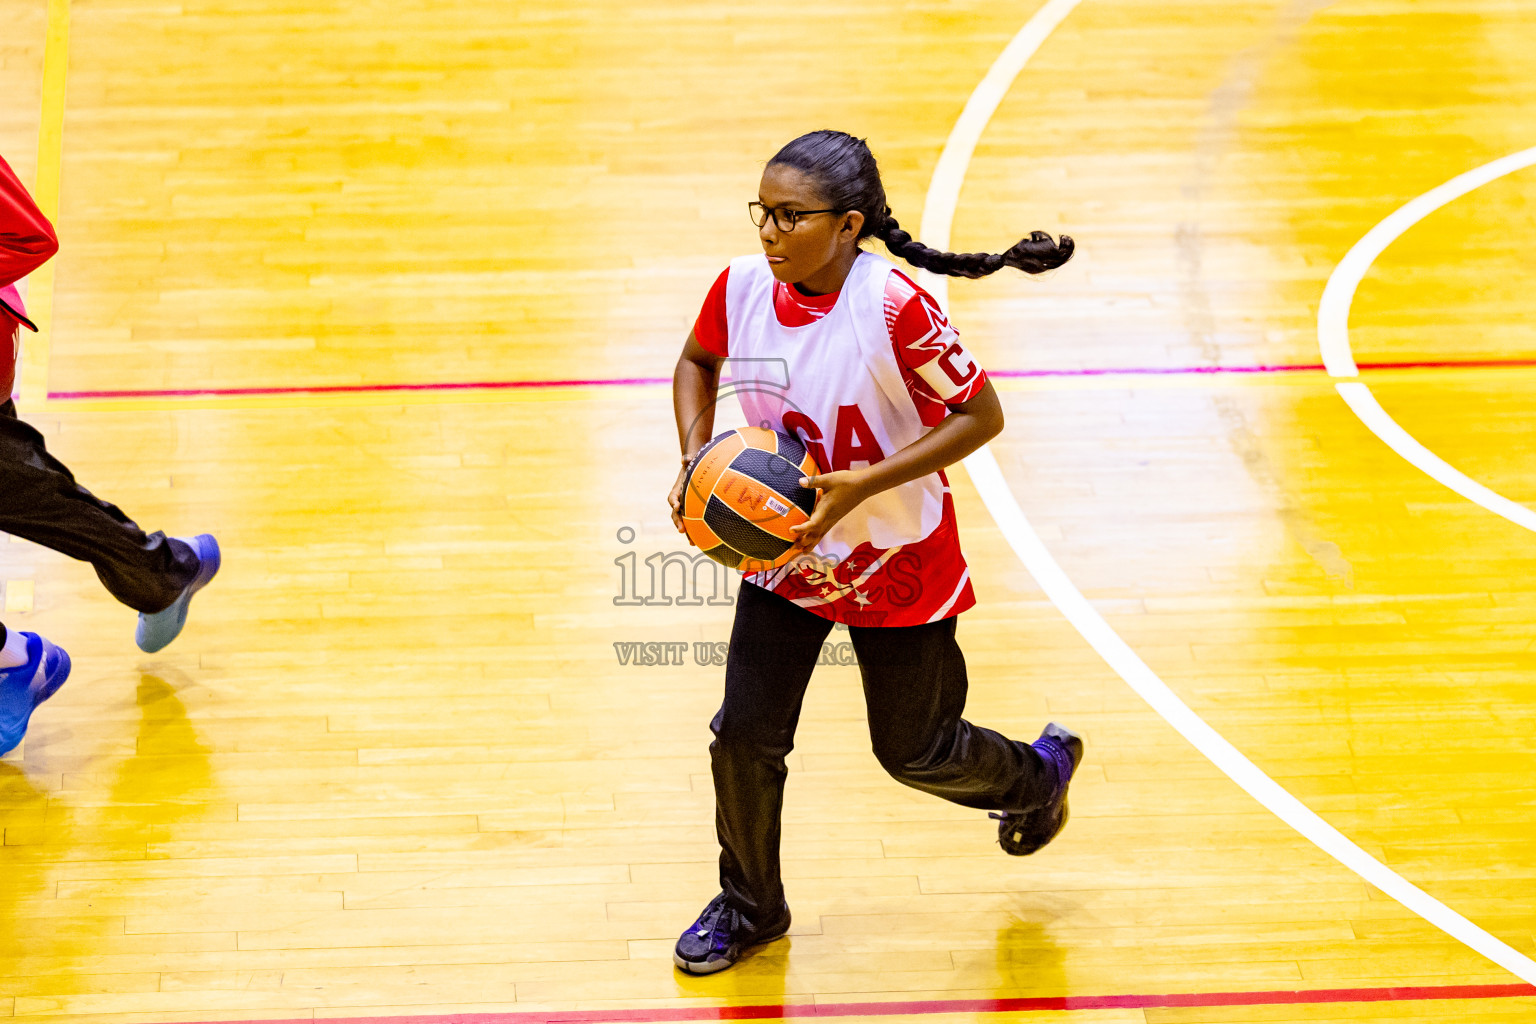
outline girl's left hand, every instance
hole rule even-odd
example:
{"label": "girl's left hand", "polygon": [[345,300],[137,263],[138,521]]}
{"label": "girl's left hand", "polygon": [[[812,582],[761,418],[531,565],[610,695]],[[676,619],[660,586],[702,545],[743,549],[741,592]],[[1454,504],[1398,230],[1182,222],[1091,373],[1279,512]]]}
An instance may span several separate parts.
{"label": "girl's left hand", "polygon": [[812,514],[806,523],[791,528],[791,532],[798,536],[795,544],[796,554],[812,550],[822,537],[869,495],[862,471],[845,470],[801,478],[801,486],[820,489],[821,493]]}

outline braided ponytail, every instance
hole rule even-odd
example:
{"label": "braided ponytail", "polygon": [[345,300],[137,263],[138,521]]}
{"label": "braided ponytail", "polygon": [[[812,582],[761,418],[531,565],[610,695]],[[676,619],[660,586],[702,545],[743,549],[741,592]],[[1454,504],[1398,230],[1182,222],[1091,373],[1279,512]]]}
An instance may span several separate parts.
{"label": "braided ponytail", "polygon": [[930,248],[915,240],[887,213],[881,228],[876,233],[891,252],[915,266],[934,273],[975,279],[990,275],[1006,266],[1036,274],[1061,266],[1071,258],[1075,244],[1069,235],[1061,235],[1059,244],[1044,231],[1035,231],[1002,254],[968,253],[961,254],[944,252]]}
{"label": "braided ponytail", "polygon": [[1002,254],[940,252],[917,241],[891,215],[875,160],[865,141],[843,132],[824,130],[803,135],[784,146],[769,162],[769,166],[782,164],[799,170],[814,180],[829,205],[841,210],[862,212],[864,220],[859,237],[876,237],[885,243],[890,252],[915,266],[938,274],[970,278],[984,277],[1009,266],[1035,275],[1060,266],[1072,258],[1074,241],[1065,234],[1056,242],[1044,231],[1035,231]]}

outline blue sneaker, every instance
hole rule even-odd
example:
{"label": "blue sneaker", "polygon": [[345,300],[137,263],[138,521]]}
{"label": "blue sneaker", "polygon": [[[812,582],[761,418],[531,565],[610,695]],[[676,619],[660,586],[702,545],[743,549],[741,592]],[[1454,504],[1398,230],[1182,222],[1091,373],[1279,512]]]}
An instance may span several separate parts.
{"label": "blue sneaker", "polygon": [[145,653],[157,653],[175,640],[184,626],[191,597],[210,582],[218,572],[221,564],[221,553],[216,539],[210,534],[202,534],[192,538],[174,538],[192,546],[200,561],[199,572],[171,605],[158,613],[140,613],[136,634],[136,644]]}
{"label": "blue sneaker", "polygon": [[711,974],[731,967],[748,947],[772,941],[787,933],[790,923],[789,908],[785,906],[781,917],[760,927],[755,926],[735,910],[729,907],[723,891],[710,902],[694,925],[679,938],[674,951],[674,963],[682,971],[692,974]]}
{"label": "blue sneaker", "polygon": [[71,660],[64,650],[34,633],[20,633],[27,641],[28,662],[24,665],[9,669],[0,669],[0,756],[12,750],[21,742],[32,714],[36,707],[53,695],[67,679],[71,670]]}
{"label": "blue sneaker", "polygon": [[1084,743],[1079,735],[1055,723],[1049,723],[1032,746],[1053,770],[1055,785],[1052,795],[1041,807],[1025,812],[990,813],[989,817],[998,820],[999,842],[1005,852],[1014,856],[1029,855],[1044,847],[1062,831],[1069,817],[1067,794],[1069,783],[1084,755]]}

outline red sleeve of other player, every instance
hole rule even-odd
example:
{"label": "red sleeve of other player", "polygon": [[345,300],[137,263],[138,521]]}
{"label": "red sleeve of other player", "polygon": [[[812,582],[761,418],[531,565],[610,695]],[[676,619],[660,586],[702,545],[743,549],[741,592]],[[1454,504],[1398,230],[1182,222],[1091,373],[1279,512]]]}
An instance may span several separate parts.
{"label": "red sleeve of other player", "polygon": [[4,159],[0,156],[0,287],[7,286],[24,277],[40,266],[58,251],[58,243],[52,225],[41,212]]}
{"label": "red sleeve of other player", "polygon": [[693,332],[696,340],[706,350],[722,358],[728,357],[728,332],[726,312],[726,290],[729,271],[728,266],[717,278],[708,293],[694,326]]}

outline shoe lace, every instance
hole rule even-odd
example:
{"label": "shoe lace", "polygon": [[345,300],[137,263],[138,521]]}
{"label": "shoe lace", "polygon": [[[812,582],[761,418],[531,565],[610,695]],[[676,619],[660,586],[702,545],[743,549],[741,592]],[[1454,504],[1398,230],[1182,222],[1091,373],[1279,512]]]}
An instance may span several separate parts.
{"label": "shoe lace", "polygon": [[701,937],[707,937],[710,947],[722,947],[729,944],[730,938],[739,926],[740,916],[739,912],[729,906],[723,898],[719,898],[716,904],[711,906],[699,920],[696,932]]}

